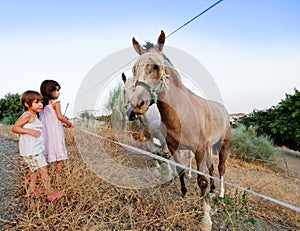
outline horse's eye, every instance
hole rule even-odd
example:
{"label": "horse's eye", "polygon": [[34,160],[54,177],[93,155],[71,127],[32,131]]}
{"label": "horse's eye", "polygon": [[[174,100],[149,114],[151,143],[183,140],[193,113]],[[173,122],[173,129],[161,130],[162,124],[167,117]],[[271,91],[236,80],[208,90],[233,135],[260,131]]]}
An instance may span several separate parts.
{"label": "horse's eye", "polygon": [[153,66],[153,70],[158,70],[158,65],[154,64]]}

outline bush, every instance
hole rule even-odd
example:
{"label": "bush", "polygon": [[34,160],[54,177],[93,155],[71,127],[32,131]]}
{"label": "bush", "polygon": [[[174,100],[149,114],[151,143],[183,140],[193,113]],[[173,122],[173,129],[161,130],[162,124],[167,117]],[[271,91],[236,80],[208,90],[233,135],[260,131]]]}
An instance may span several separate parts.
{"label": "bush", "polygon": [[231,140],[229,145],[232,155],[244,161],[249,162],[259,162],[264,165],[268,165],[273,162],[275,157],[278,152],[275,147],[271,139],[266,136],[262,135],[257,135],[256,128],[252,127],[247,128],[243,124],[239,124],[237,128],[232,129],[231,136]]}

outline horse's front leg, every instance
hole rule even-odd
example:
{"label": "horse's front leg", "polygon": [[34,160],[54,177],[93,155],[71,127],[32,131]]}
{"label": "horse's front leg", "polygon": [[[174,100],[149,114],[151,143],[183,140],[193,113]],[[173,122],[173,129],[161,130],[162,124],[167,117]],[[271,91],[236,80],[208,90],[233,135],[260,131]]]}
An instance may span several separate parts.
{"label": "horse's front leg", "polygon": [[[176,170],[178,175],[180,179],[181,187],[182,197],[186,197],[185,196],[187,192],[187,191],[184,180],[185,170],[180,167],[176,166]],[[169,146],[168,147],[172,155],[173,156],[176,163],[180,163],[180,152],[174,149],[173,147]]]}
{"label": "horse's front leg", "polygon": [[[210,213],[211,209],[209,202],[208,193],[209,189],[208,184],[208,179],[204,176],[198,173],[197,177],[197,181],[199,188],[200,188],[203,199],[203,216],[201,222],[201,230],[211,230],[212,228],[212,224],[211,217]],[[203,172],[204,172],[207,162],[207,156],[205,156],[207,153],[205,148],[201,148],[203,149],[199,149],[195,152],[195,156],[197,165],[197,170]]]}
{"label": "horse's front leg", "polygon": [[[206,166],[207,155],[206,157],[206,149],[204,148],[200,150],[198,150],[195,152],[195,156],[197,168],[197,170],[201,172],[205,172]],[[199,187],[201,191],[201,195],[204,197],[206,196],[209,190],[208,185],[208,180],[204,175],[198,174],[197,177],[197,182]]]}
{"label": "horse's front leg", "polygon": [[[213,148],[212,146],[207,148],[206,157],[206,165],[208,169],[209,173],[210,176],[213,177],[214,170],[213,159]],[[213,197],[214,196],[214,192],[215,188],[214,179],[212,178],[210,178],[210,188],[209,197]]]}
{"label": "horse's front leg", "polygon": [[228,146],[229,142],[230,133],[230,129],[228,129],[227,132],[226,137],[223,142],[221,149],[219,153],[219,163],[218,168],[220,180],[220,193],[219,197],[222,198],[224,198],[225,191],[224,184],[224,178],[226,167],[227,154],[227,150],[226,150]]}
{"label": "horse's front leg", "polygon": [[161,147],[161,155],[164,157],[170,157],[169,149],[168,149],[166,140],[162,132],[160,131],[155,134],[158,139],[159,139]]}
{"label": "horse's front leg", "polygon": [[154,142],[154,139],[151,137],[146,143],[146,150],[152,153],[156,154],[156,150]]}
{"label": "horse's front leg", "polygon": [[[194,155],[192,151],[190,150],[188,150],[188,154],[189,164],[189,168],[192,168],[192,160]],[[188,177],[189,179],[192,178],[191,170],[189,170],[188,173]]]}

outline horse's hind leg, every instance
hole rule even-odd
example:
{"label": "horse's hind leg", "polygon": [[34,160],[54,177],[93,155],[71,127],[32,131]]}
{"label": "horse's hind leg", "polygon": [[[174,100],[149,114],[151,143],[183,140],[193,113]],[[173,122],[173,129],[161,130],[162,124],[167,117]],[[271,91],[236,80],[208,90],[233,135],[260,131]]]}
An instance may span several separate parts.
{"label": "horse's hind leg", "polygon": [[[222,145],[221,149],[219,153],[219,161],[218,168],[220,179],[220,195],[218,195],[222,198],[224,198],[225,189],[224,188],[224,178],[226,167],[225,163],[226,163],[227,156],[227,152],[226,149],[229,143],[229,136],[227,133],[228,137],[227,135],[228,138],[225,138]],[[230,130],[229,128],[229,132],[230,134]]]}
{"label": "horse's hind leg", "polygon": [[[209,175],[212,177],[213,177],[214,169],[213,161],[212,156],[213,152],[212,154],[213,149],[214,148],[210,147],[208,149],[207,147],[206,159],[207,157],[206,161],[206,165],[209,171]],[[208,196],[212,196],[214,192],[215,188],[214,179],[212,178],[210,178],[210,193],[209,191],[210,195]]]}
{"label": "horse's hind leg", "polygon": [[[197,150],[195,153],[195,157],[197,166],[197,170],[200,171],[204,172],[206,165],[206,159],[207,157],[205,156],[207,153],[205,148],[204,147],[201,151]],[[197,176],[197,182],[200,189],[203,197],[207,197],[206,196],[208,192],[208,182],[207,178],[203,175],[199,174]]]}

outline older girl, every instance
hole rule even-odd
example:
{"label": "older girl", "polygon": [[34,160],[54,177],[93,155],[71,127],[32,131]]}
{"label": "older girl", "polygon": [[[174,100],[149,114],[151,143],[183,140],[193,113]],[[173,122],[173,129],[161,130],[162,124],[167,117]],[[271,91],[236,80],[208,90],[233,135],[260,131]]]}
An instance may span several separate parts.
{"label": "older girl", "polygon": [[60,86],[57,81],[51,80],[46,80],[41,83],[40,90],[43,97],[43,103],[44,107],[40,114],[40,119],[44,127],[44,133],[46,150],[45,154],[47,162],[56,162],[56,176],[58,181],[61,172],[62,166],[62,161],[68,159],[67,151],[65,145],[64,133],[63,126],[68,128],[72,128],[73,124],[66,118],[62,115],[61,108],[60,100],[58,98],[60,94]]}

